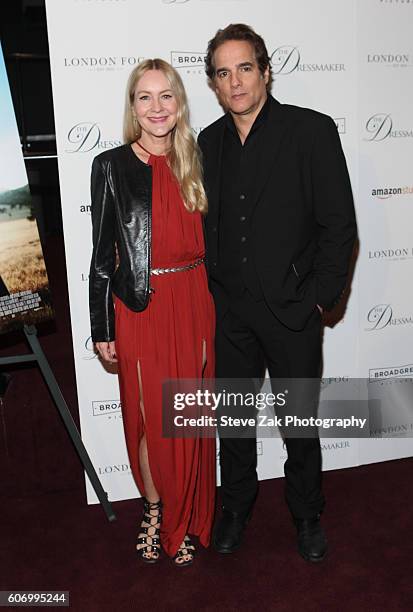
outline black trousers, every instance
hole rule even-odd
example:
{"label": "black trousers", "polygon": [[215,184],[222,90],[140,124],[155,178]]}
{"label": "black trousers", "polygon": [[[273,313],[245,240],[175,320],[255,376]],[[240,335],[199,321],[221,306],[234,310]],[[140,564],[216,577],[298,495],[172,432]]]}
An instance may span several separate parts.
{"label": "black trousers", "polygon": [[[300,331],[289,330],[275,317],[264,300],[256,301],[246,289],[242,296],[229,298],[217,287],[212,286],[217,312],[216,345],[216,378],[261,378],[267,366],[271,378],[316,378],[320,376],[321,356],[321,317],[316,307],[304,330]],[[319,437],[293,438],[286,437],[285,442],[288,456],[284,468],[286,482],[285,489],[286,501],[293,516],[297,518],[310,518],[323,510],[324,500],[321,488],[321,453]],[[248,512],[255,500],[258,488],[256,438],[236,438],[220,437],[221,491],[223,507],[241,513]]]}

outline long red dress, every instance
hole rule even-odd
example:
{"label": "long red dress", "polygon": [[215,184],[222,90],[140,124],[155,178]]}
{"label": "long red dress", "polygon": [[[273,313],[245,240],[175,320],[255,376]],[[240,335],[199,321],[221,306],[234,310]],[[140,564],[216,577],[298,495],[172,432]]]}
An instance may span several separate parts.
{"label": "long red dress", "polygon": [[[151,275],[150,282],[155,291],[146,309],[138,313],[131,311],[117,298],[115,302],[116,319],[115,324],[119,379],[125,437],[133,476],[142,495],[145,491],[139,467],[138,453],[140,438],[146,433],[150,471],[155,485],[163,504],[163,517],[161,527],[161,543],[167,555],[174,556],[187,533],[197,535],[204,546],[209,544],[214,510],[215,488],[215,440],[211,438],[162,438],[162,380],[184,378],[192,379],[212,378],[214,374],[214,357],[213,344],[215,321],[213,302],[208,290],[205,268],[203,264],[191,270],[165,274],[160,276]],[[184,207],[177,182],[167,164],[166,156],[151,156],[148,163],[152,166],[152,223],[151,268],[162,268],[184,266],[204,256],[204,244],[200,212],[191,213]],[[140,406],[141,398],[144,406],[144,419]]]}

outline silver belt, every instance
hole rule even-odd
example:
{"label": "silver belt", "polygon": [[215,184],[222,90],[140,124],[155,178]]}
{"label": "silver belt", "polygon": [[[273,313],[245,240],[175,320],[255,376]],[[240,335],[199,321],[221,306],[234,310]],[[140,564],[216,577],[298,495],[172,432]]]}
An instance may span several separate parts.
{"label": "silver belt", "polygon": [[205,262],[205,257],[198,259],[191,263],[187,265],[183,266],[166,268],[155,268],[150,270],[150,274],[156,276],[165,274],[170,273],[185,271],[192,270],[200,265]]}

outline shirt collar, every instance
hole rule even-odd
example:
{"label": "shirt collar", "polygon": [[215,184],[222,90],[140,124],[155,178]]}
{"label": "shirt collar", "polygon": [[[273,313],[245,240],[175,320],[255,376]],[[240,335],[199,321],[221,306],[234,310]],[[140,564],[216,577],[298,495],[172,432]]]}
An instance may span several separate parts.
{"label": "shirt collar", "polygon": [[[268,94],[265,102],[255,120],[248,135],[248,137],[253,133],[260,127],[265,123],[268,117],[270,105],[270,97]],[[237,136],[238,134],[234,120],[232,114],[228,111],[226,115],[226,127],[233,133]]]}

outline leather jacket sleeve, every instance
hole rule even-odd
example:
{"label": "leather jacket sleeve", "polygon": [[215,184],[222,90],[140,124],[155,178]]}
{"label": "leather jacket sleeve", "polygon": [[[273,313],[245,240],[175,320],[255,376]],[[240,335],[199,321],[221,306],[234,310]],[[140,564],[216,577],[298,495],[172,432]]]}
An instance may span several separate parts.
{"label": "leather jacket sleeve", "polygon": [[116,265],[115,211],[114,200],[110,182],[110,162],[95,157],[92,164],[91,185],[91,207],[93,248],[89,278],[89,301],[92,341],[97,342],[111,341],[115,339],[114,318],[114,307],[112,293],[112,279]]}

